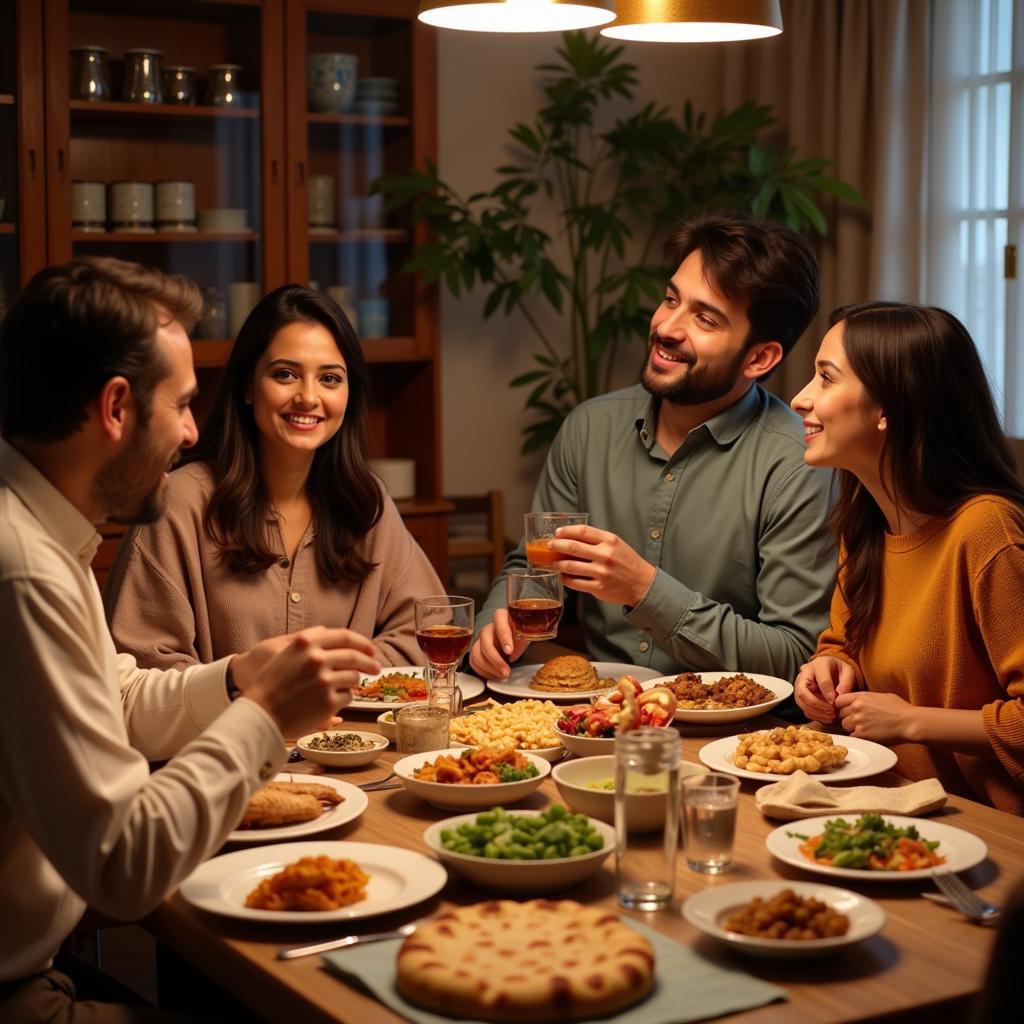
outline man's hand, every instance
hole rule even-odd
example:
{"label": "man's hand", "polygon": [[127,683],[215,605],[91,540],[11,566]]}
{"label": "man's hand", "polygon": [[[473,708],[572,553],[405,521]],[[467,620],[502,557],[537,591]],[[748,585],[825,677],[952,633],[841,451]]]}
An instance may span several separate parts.
{"label": "man's hand", "polygon": [[562,573],[563,586],[589,594],[604,602],[634,607],[640,603],[647,592],[657,572],[656,567],[644,559],[617,535],[588,525],[559,527],[548,547],[560,555],[560,559],[552,567]]}
{"label": "man's hand", "polygon": [[515,638],[512,629],[507,609],[496,609],[492,622],[482,628],[470,653],[470,665],[483,679],[494,680],[506,679],[510,676],[509,662],[519,659],[529,645],[529,641]]}
{"label": "man's hand", "polygon": [[261,642],[247,652],[232,659],[231,668],[235,683],[245,696],[259,704],[273,717],[284,736],[300,736],[316,729],[352,700],[351,690],[358,686],[361,674],[377,674],[381,669],[370,640],[350,630],[320,626]]}
{"label": "man's hand", "polygon": [[836,696],[851,692],[856,687],[856,676],[852,667],[844,661],[833,656],[822,656],[813,659],[802,666],[795,682],[794,695],[797,704],[809,719],[827,724],[836,718]]}

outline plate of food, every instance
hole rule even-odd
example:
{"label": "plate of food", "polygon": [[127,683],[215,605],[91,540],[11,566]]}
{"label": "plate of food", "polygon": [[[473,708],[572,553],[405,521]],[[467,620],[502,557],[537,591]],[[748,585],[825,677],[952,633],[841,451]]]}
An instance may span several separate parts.
{"label": "plate of food", "polygon": [[488,681],[487,685],[492,691],[505,696],[524,698],[536,697],[554,701],[574,701],[585,700],[613,689],[622,675],[631,675],[642,683],[658,676],[657,670],[623,663],[593,662],[580,655],[560,655],[539,666],[534,664],[523,664],[513,667],[507,680]]}
{"label": "plate of food", "polygon": [[516,749],[538,755],[550,761],[559,760],[566,752],[554,730],[554,724],[563,711],[559,706],[548,700],[530,699],[506,704],[493,703],[475,708],[471,714],[464,714],[452,719],[449,726],[449,741],[451,746],[486,746],[511,742]]}
{"label": "plate of food", "polygon": [[887,917],[877,903],[852,891],[819,883],[768,881],[745,881],[707,888],[687,898],[682,907],[683,916],[694,927],[741,952],[770,959],[804,959],[828,954],[870,937],[882,928]]}
{"label": "plate of food", "polygon": [[903,881],[928,879],[937,871],[964,871],[981,862],[987,855],[986,843],[971,833],[936,821],[888,814],[871,814],[849,819],[826,816],[802,819],[777,828],[766,839],[768,851],[785,863],[816,873],[865,881]]}
{"label": "plate of food", "polygon": [[291,843],[251,848],[222,855],[202,863],[181,885],[180,892],[185,901],[206,912],[246,920],[311,924],[371,917],[403,909],[434,896],[447,881],[447,872],[436,860],[420,853],[388,845],[337,841]]}
{"label": "plate of food", "polygon": [[228,835],[227,841],[246,843],[263,843],[280,839],[292,839],[337,827],[357,819],[368,806],[368,797],[354,785],[329,777],[284,772],[256,791],[251,798],[239,827]]}
{"label": "plate of food", "polygon": [[698,755],[701,762],[713,770],[761,782],[775,781],[789,777],[794,771],[801,770],[830,782],[865,778],[891,769],[898,762],[895,752],[881,744],[848,736],[836,736],[804,726],[789,726],[725,737],[711,742],[702,747]]}
{"label": "plate of food", "polygon": [[[360,686],[353,691],[353,700],[349,707],[356,710],[371,710],[396,709],[404,704],[427,699],[427,691],[423,679],[424,668],[420,666],[388,666],[377,675],[361,677]],[[460,689],[464,700],[472,699],[483,692],[484,684],[478,679],[465,673],[457,673],[456,682]]]}
{"label": "plate of food", "polygon": [[644,685],[668,687],[677,697],[675,720],[693,724],[717,725],[746,720],[763,714],[776,706],[793,693],[793,684],[784,680],[765,674],[715,672],[685,672],[678,675],[659,677]]}

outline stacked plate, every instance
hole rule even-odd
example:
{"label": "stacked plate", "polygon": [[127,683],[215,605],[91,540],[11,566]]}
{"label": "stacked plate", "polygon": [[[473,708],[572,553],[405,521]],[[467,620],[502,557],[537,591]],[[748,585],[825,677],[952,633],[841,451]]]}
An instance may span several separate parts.
{"label": "stacked plate", "polygon": [[398,98],[398,84],[397,79],[386,77],[364,77],[358,79],[355,98],[350,111],[357,114],[385,116],[397,113],[399,107]]}

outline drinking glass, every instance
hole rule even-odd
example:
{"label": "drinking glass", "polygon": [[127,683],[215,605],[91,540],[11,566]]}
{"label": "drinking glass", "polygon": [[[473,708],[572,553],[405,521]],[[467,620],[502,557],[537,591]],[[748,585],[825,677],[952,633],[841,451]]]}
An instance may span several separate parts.
{"label": "drinking glass", "polygon": [[396,749],[402,755],[445,749],[449,747],[449,731],[450,714],[446,708],[424,703],[415,703],[402,706],[394,712],[396,731]]}
{"label": "drinking glass", "polygon": [[692,870],[707,874],[717,874],[730,870],[736,822],[739,780],[732,776],[716,773],[707,773],[686,778],[683,782],[684,846],[688,865]]}
{"label": "drinking glass", "polygon": [[547,542],[555,538],[555,532],[560,526],[585,525],[589,522],[589,514],[584,512],[544,512],[542,513],[525,513],[524,518],[525,550],[528,563],[533,567],[546,568],[565,556],[558,552],[548,549]]}
{"label": "drinking glass", "polygon": [[454,595],[437,595],[415,599],[415,621],[417,641],[433,672],[433,689],[443,689],[452,702],[455,698],[456,686],[455,679],[457,666],[469,649],[474,623],[474,600],[470,598]]}
{"label": "drinking glass", "polygon": [[516,638],[533,641],[551,639],[557,636],[558,626],[563,610],[563,589],[560,575],[556,570],[531,568],[511,568],[506,575],[507,608]]}

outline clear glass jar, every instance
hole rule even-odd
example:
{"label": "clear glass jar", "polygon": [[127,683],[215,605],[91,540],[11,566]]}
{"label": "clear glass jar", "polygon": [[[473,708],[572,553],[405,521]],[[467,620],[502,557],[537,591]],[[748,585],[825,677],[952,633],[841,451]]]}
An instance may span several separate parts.
{"label": "clear glass jar", "polygon": [[109,101],[112,97],[109,73],[107,62],[107,49],[101,46],[88,45],[71,49],[72,63],[71,67],[70,94],[72,99],[99,101]]}
{"label": "clear glass jar", "polygon": [[[617,886],[619,903],[627,909],[660,910],[670,905],[674,896],[679,829],[679,769],[681,742],[678,732],[672,728],[642,728],[618,734],[615,741],[615,817]],[[665,807],[660,833],[631,834],[627,827],[627,809],[629,800],[641,794],[665,794]]]}
{"label": "clear glass jar", "polygon": [[239,74],[242,70],[241,65],[225,63],[211,65],[208,71],[208,88],[207,101],[210,105],[240,107],[241,103],[241,94],[239,90]]}
{"label": "clear glass jar", "polygon": [[174,105],[190,105],[196,103],[196,72],[194,68],[187,66],[169,66],[164,69],[162,78],[163,86],[164,102]]}
{"label": "clear glass jar", "polygon": [[125,52],[126,69],[124,93],[124,101],[154,104],[162,102],[162,89],[160,77],[160,59],[163,51],[147,48],[137,48]]}
{"label": "clear glass jar", "polygon": [[197,325],[196,337],[205,340],[220,340],[227,337],[227,306],[224,293],[217,288],[209,287],[203,291],[203,309]]}

